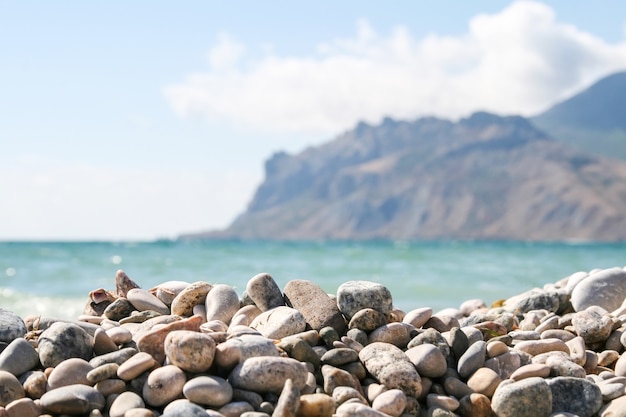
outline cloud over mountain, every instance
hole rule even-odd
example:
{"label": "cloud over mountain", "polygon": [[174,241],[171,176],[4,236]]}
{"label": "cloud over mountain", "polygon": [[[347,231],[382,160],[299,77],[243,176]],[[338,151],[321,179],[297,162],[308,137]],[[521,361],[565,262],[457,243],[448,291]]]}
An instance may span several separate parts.
{"label": "cloud over mountain", "polygon": [[409,27],[397,26],[390,34],[381,34],[365,20],[358,22],[355,36],[345,39],[332,39],[319,45],[315,51],[305,51],[299,56],[281,56],[271,52],[263,53],[240,43],[229,34],[222,34],[209,53],[209,66],[205,71],[188,75],[184,80],[166,87],[164,92],[174,110],[182,117],[200,117],[269,132],[319,133],[334,132],[351,128],[359,119],[376,124],[385,116],[397,118],[413,118],[420,115],[432,115],[455,118],[479,109],[504,114],[533,115],[611,73],[626,68],[626,39],[616,43],[607,42],[559,19],[548,5],[532,1],[517,1],[498,13],[476,15],[468,24],[467,32],[458,36],[445,36],[434,33],[419,39],[413,37]]}

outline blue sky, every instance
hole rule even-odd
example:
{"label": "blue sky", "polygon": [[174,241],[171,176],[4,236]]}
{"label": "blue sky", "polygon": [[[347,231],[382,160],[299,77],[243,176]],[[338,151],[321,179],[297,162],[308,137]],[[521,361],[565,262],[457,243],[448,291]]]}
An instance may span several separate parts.
{"label": "blue sky", "polygon": [[285,1],[251,2],[80,1],[0,1],[0,196],[0,240],[89,240],[93,239],[140,240],[175,236],[180,233],[224,227],[245,209],[263,175],[263,162],[278,149],[293,152],[329,140],[363,120],[376,124],[384,115],[408,120],[429,114],[456,119],[477,110],[533,115],[613,72],[626,69],[626,9],[621,1],[494,2],[486,1],[390,2],[322,1],[297,4]]}

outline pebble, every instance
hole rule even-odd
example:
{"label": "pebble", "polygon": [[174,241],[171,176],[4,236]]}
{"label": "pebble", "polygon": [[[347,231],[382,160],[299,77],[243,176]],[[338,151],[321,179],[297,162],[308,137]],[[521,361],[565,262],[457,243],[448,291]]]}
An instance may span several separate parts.
{"label": "pebble", "polygon": [[355,362],[359,360],[358,353],[352,349],[348,348],[338,348],[327,351],[320,359],[321,363],[334,366],[338,366],[347,364],[351,362]]}
{"label": "pebble", "polygon": [[318,393],[313,394],[300,395],[300,403],[296,415],[298,417],[332,417],[335,410],[335,403],[332,397],[326,394]]}
{"label": "pebble", "polygon": [[459,407],[456,411],[459,415],[469,417],[492,417],[493,413],[491,405],[491,402],[488,397],[478,393],[472,393],[463,397],[459,401]]}
{"label": "pebble", "polygon": [[0,406],[6,406],[12,402],[19,399],[24,397],[25,393],[24,389],[22,385],[17,378],[13,374],[6,371],[0,371]]}
{"label": "pebble", "polygon": [[298,310],[285,306],[280,306],[263,312],[254,319],[250,325],[250,327],[259,331],[264,336],[270,339],[278,339],[298,333],[303,332],[306,328],[307,324],[305,318]]}
{"label": "pebble", "polygon": [[230,374],[228,379],[233,388],[237,388],[245,390],[249,390],[261,393],[280,393],[287,379],[291,379],[295,387],[302,391],[306,383],[307,370],[302,363],[292,358],[276,357],[252,357],[245,360],[234,368]]}
{"label": "pebble", "polygon": [[206,297],[213,285],[203,281],[198,281],[189,285],[182,290],[180,292],[172,301],[171,306],[171,314],[181,316],[188,317],[192,315],[194,306],[205,303]]}
{"label": "pebble", "polygon": [[312,281],[304,280],[291,280],[284,286],[284,296],[287,304],[301,313],[309,327],[318,331],[326,327],[332,327],[338,333],[343,335],[346,331],[346,323],[335,301],[318,285]]}
{"label": "pebble", "polygon": [[373,375],[380,383],[391,389],[397,388],[403,390],[407,396],[419,397],[422,389],[420,376],[414,366],[404,352],[394,345],[388,343],[378,342],[374,342],[364,347],[359,353],[359,358],[369,373]]}
{"label": "pebble", "polygon": [[224,342],[217,345],[216,348],[214,361],[220,369],[228,371],[232,370],[235,366],[249,358],[258,357],[275,357],[279,356],[279,352],[272,340],[262,336],[252,335],[242,335],[242,336],[229,339]]}
{"label": "pebble", "polygon": [[498,417],[549,417],[552,412],[552,392],[547,382],[543,378],[531,377],[519,381],[515,381],[508,383],[501,383],[494,393],[492,400],[492,408]]}
{"label": "pebble", "polygon": [[131,314],[135,309],[133,305],[125,298],[118,298],[106,307],[103,314],[106,318],[111,320],[116,321],[123,319]]}
{"label": "pebble", "polygon": [[367,281],[349,281],[340,285],[337,291],[337,304],[340,310],[346,318],[351,319],[353,315],[363,308],[371,308],[378,311],[386,316],[390,314],[393,309],[393,303],[391,294],[386,287],[378,283]]}
{"label": "pebble", "polygon": [[192,331],[179,330],[170,332],[166,337],[164,343],[164,350],[169,363],[177,366],[184,371],[198,373],[207,371],[211,366],[214,360],[216,343],[213,338],[206,334]]}
{"label": "pebble", "polygon": [[609,316],[602,315],[593,309],[590,308],[576,313],[572,318],[572,324],[577,335],[583,338],[586,344],[590,344],[598,342],[603,342],[607,340],[612,330],[613,322]]}
{"label": "pebble", "polygon": [[162,406],[172,401],[177,398],[182,394],[184,386],[186,382],[186,377],[183,371],[174,365],[167,365],[151,371],[142,389],[142,397],[146,404],[156,407]]}
{"label": "pebble", "polygon": [[600,417],[626,417],[626,396],[622,396],[613,400],[612,400],[607,403],[599,410],[598,415]]}
{"label": "pebble", "polygon": [[29,398],[21,398],[10,403],[6,408],[7,416],[10,417],[36,417],[41,415],[42,411],[39,405]]}
{"label": "pebble", "polygon": [[109,411],[109,417],[125,417],[127,412],[132,409],[143,408],[146,406],[141,396],[135,393],[130,391],[126,391],[117,396],[110,406]]}
{"label": "pebble", "polygon": [[0,342],[10,343],[17,338],[23,338],[27,331],[27,327],[23,319],[11,311],[0,307]]}
{"label": "pebble", "polygon": [[466,352],[459,358],[458,363],[457,370],[460,376],[465,379],[469,378],[469,376],[484,365],[486,357],[486,342],[482,341],[479,341],[469,346]]}
{"label": "pebble", "polygon": [[57,365],[52,371],[48,377],[48,385],[49,389],[55,389],[63,386],[77,384],[92,385],[87,378],[87,374],[94,369],[86,360],[79,358],[71,358],[65,360]]}
{"label": "pebble", "polygon": [[515,344],[514,349],[528,354],[532,356],[537,356],[537,355],[549,352],[558,351],[564,352],[569,354],[569,349],[566,343],[559,339],[542,339],[538,340],[533,340],[523,341]]}
{"label": "pebble", "polygon": [[39,363],[39,357],[38,353],[32,345],[22,337],[18,337],[11,341],[0,354],[0,370],[9,372],[16,376],[18,376],[36,367]]}
{"label": "pebble", "polygon": [[405,394],[402,390],[396,389],[391,389],[378,395],[371,404],[373,409],[384,413],[394,417],[399,417],[404,410],[407,404],[407,399]]}
{"label": "pebble", "polygon": [[157,298],[162,301],[165,305],[170,306],[177,295],[190,285],[190,283],[183,281],[168,281],[158,285],[158,286],[154,288],[154,293]]}
{"label": "pebble", "polygon": [[[180,399],[172,402],[165,407],[161,416],[162,417],[207,417],[207,411],[203,408],[185,399],[185,400]],[[218,414],[219,417],[224,415]]]}
{"label": "pebble", "polygon": [[19,380],[21,383],[27,396],[34,399],[39,399],[47,390],[47,378],[43,371],[30,371],[21,375]]}
{"label": "pebble", "polygon": [[78,384],[73,385],[69,385],[48,391],[41,397],[40,402],[42,408],[46,411],[58,414],[68,414],[75,415],[86,414],[94,410],[102,410],[105,406],[105,399],[103,395],[94,388],[86,385]]}
{"label": "pebble", "polygon": [[421,328],[431,317],[433,312],[432,308],[428,307],[417,308],[406,313],[402,321],[404,323],[409,324],[416,328]]}
{"label": "pebble", "polygon": [[186,398],[195,403],[212,407],[220,407],[225,405],[233,400],[233,389],[229,383],[224,379],[216,376],[198,376],[188,380],[184,385],[182,392]]}
{"label": "pebble", "polygon": [[342,369],[329,365],[322,365],[321,371],[323,378],[323,388],[325,393],[331,395],[337,387],[344,386],[353,388],[357,390],[361,389],[360,381],[352,374]]}
{"label": "pebble", "polygon": [[496,389],[502,381],[502,380],[498,374],[490,368],[482,367],[472,374],[467,381],[467,385],[473,390],[490,398],[492,397]]}
{"label": "pebble", "polygon": [[206,321],[218,320],[224,323],[228,324],[234,315],[240,308],[240,302],[239,297],[235,290],[231,286],[223,284],[219,284],[214,286],[208,293],[205,298],[206,316]]}
{"label": "pebble", "polygon": [[157,363],[151,355],[145,352],[139,352],[129,358],[120,365],[117,370],[117,376],[123,380],[129,381],[137,377],[143,373],[151,369],[157,365]]}
{"label": "pebble", "polygon": [[198,316],[193,316],[186,319],[174,321],[163,326],[146,332],[136,339],[137,349],[140,351],[149,353],[158,363],[163,363],[166,357],[164,347],[165,339],[170,332],[177,330],[185,330],[198,331],[203,321],[202,317]]}
{"label": "pebble", "polygon": [[369,333],[370,332],[386,324],[387,324],[387,317],[378,311],[371,308],[365,308],[356,312],[350,320],[348,324],[348,329],[359,329]]}
{"label": "pebble", "polygon": [[269,273],[259,273],[251,278],[248,282],[246,288],[246,293],[252,300],[257,307],[263,312],[285,305],[282,291]]}
{"label": "pebble", "polygon": [[287,379],[277,402],[276,407],[271,415],[278,417],[295,417],[300,405],[300,390],[294,387],[292,379]]}
{"label": "pebble", "polygon": [[91,336],[77,324],[58,322],[53,324],[40,335],[38,341],[38,346],[39,360],[44,367],[54,367],[63,361],[70,358],[81,358],[88,361],[92,358],[93,353]]}
{"label": "pebble", "polygon": [[95,330],[93,337],[93,350],[95,355],[99,355],[108,353],[113,352],[118,350],[118,346],[109,336],[103,328],[99,328]]}
{"label": "pebble", "polygon": [[517,381],[527,378],[533,377],[537,377],[546,378],[550,375],[551,367],[545,364],[532,363],[523,366],[519,368],[510,375],[510,379]]}
{"label": "pebble", "polygon": [[575,311],[579,312],[593,306],[598,306],[608,311],[613,311],[620,307],[626,297],[626,272],[623,268],[615,268],[605,269],[591,274],[580,281],[573,289],[571,293],[571,303]]}
{"label": "pebble", "polygon": [[552,411],[569,412],[582,417],[592,417],[602,406],[602,396],[600,388],[595,384],[584,378],[561,377],[550,378],[545,380],[550,388],[552,395]]}
{"label": "pebble", "polygon": [[400,348],[406,347],[411,338],[411,327],[403,323],[394,322],[392,323],[386,324],[376,329],[369,334],[368,339],[368,343],[379,342],[383,342],[392,344]]}
{"label": "pebble", "polygon": [[155,311],[163,315],[170,314],[170,308],[166,305],[153,294],[146,290],[138,288],[133,288],[128,291],[126,297],[129,302],[133,305],[133,307],[139,311],[145,311],[150,310]]}
{"label": "pebble", "polygon": [[407,356],[416,368],[419,375],[431,378],[437,378],[445,375],[447,368],[446,358],[436,346],[431,344],[423,344],[410,348],[405,352]]}

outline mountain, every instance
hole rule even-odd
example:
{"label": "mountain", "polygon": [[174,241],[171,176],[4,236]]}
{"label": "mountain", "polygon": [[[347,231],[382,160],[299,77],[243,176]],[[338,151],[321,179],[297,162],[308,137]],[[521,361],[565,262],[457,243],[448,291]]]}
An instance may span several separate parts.
{"label": "mountain", "polygon": [[558,240],[626,241],[626,162],[590,154],[552,139],[524,118],[517,116],[501,117],[481,111],[456,123],[432,117],[410,121],[397,121],[387,118],[377,127],[360,122],[355,128],[320,146],[309,148],[297,154],[275,153],[265,164],[265,180],[258,188],[248,208],[225,230],[184,236],[180,238],[297,239],[512,239],[546,241]]}
{"label": "mountain", "polygon": [[626,72],[620,72],[601,79],[584,91],[554,106],[545,112],[531,119],[536,126],[548,133],[554,138],[593,153],[620,158],[626,160]]}

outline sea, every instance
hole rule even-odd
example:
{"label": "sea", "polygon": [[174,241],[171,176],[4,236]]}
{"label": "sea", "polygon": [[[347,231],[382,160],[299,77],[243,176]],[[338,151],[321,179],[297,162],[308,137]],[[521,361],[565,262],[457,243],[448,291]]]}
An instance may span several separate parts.
{"label": "sea", "polygon": [[160,240],[149,242],[0,242],[0,306],[24,317],[31,314],[66,319],[76,319],[82,312],[90,291],[100,288],[114,290],[116,270],[121,269],[143,288],[150,289],[165,281],[205,281],[210,283],[232,285],[241,297],[249,279],[260,272],[269,273],[281,288],[291,279],[312,280],[330,294],[335,294],[342,283],[352,280],[365,280],[383,284],[390,290],[395,306],[406,311],[427,306],[436,311],[449,307],[458,308],[463,301],[480,298],[487,304],[557,281],[576,272],[626,265],[626,244],[566,242],[560,243],[445,241],[429,242],[382,241],[362,242],[193,241]]}

